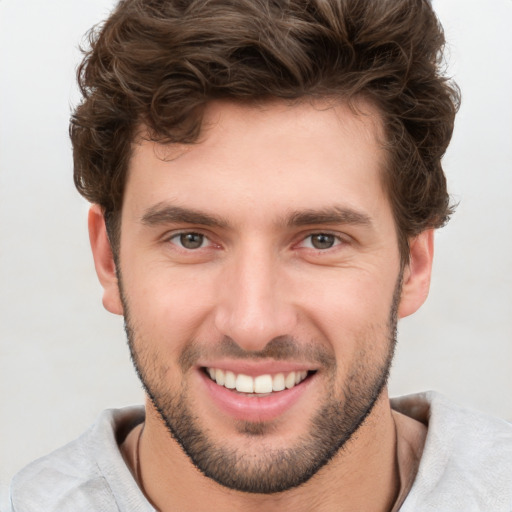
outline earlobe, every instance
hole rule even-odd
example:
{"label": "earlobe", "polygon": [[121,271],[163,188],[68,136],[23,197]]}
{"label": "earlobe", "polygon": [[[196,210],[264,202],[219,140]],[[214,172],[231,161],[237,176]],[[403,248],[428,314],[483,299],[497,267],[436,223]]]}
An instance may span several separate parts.
{"label": "earlobe", "polygon": [[427,298],[429,291],[433,258],[434,240],[434,229],[424,231],[414,238],[410,240],[410,260],[404,271],[402,291],[398,312],[398,317],[401,318],[408,316],[417,311]]}
{"label": "earlobe", "polygon": [[104,291],[103,296],[103,305],[111,313],[122,315],[123,309],[119,289],[115,263],[107,233],[103,213],[100,206],[95,204],[90,207],[88,219],[89,237],[97,275]]}

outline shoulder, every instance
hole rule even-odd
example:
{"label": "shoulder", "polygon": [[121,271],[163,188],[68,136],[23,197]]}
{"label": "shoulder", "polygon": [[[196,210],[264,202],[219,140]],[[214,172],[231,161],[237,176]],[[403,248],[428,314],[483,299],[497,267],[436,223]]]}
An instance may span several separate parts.
{"label": "shoulder", "polygon": [[401,510],[405,512],[409,510],[451,510],[459,510],[467,512],[488,510],[510,512],[512,508],[512,425],[505,421],[455,404],[440,394],[432,392],[392,399],[393,408],[428,425],[428,432],[418,472],[410,493]]}
{"label": "shoulder", "polygon": [[[132,407],[123,409],[103,411],[96,423],[77,439],[46,456],[34,461],[18,473],[14,478],[11,485],[12,512],[22,512],[43,511],[48,512],[68,510],[78,511],[103,510],[122,510],[118,505],[118,494],[130,494],[135,484],[118,448],[119,436],[125,435],[130,428],[144,419],[144,411],[142,407]],[[121,489],[124,485],[129,489]]]}

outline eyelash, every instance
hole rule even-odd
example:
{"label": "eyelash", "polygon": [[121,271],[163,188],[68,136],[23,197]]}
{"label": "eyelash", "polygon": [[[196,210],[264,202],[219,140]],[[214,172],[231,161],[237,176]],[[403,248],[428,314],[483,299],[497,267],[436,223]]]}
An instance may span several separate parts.
{"label": "eyelash", "polygon": [[[304,245],[309,239],[310,245],[305,248],[321,252],[327,251],[347,242],[339,235],[329,232],[320,231],[318,232],[310,233],[301,240],[300,244]],[[313,237],[327,237],[332,239],[332,245],[329,247],[320,248],[313,245]]]}
{"label": "eyelash", "polygon": [[[202,233],[195,231],[185,231],[176,233],[167,238],[167,241],[177,246],[182,250],[189,251],[194,251],[199,249],[203,249],[205,246],[205,242],[209,243],[206,245],[212,245],[211,240],[207,236]],[[182,236],[183,237],[188,235],[191,236],[195,235],[196,236],[202,237],[201,246],[194,248],[188,248],[183,246]],[[174,242],[175,239],[181,240],[178,242]]]}
{"label": "eyelash", "polygon": [[[316,232],[310,233],[303,237],[301,239],[297,245],[303,248],[321,252],[325,252],[338,246],[347,243],[341,236],[327,231],[320,231]],[[194,251],[214,245],[208,236],[197,231],[181,231],[183,232],[174,233],[165,240],[175,245],[180,249],[186,251]],[[182,237],[187,236],[197,236],[202,237],[200,245],[196,247],[184,247]],[[332,245],[328,247],[314,247],[313,237],[326,237],[332,240]],[[305,245],[309,239],[309,245]]]}

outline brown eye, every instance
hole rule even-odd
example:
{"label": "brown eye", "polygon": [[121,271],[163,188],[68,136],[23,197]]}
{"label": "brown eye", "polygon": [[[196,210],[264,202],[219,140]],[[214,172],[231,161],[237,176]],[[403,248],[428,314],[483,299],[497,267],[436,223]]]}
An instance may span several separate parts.
{"label": "brown eye", "polygon": [[319,233],[310,236],[311,244],[315,249],[323,250],[328,249],[334,246],[336,242],[336,237],[333,235],[323,233]]}
{"label": "brown eye", "polygon": [[179,235],[179,241],[180,245],[186,249],[192,250],[197,249],[203,246],[205,239],[204,235],[197,233],[183,233]]}

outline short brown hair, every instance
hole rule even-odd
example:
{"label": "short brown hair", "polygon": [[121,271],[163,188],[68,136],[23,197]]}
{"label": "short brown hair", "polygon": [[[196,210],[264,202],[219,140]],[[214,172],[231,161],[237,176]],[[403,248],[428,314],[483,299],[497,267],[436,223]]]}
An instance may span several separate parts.
{"label": "short brown hair", "polygon": [[119,220],[126,174],[131,154],[131,145],[141,124],[146,125],[151,139],[163,143],[192,143],[198,140],[205,104],[215,99],[231,99],[237,101],[338,97],[350,101],[362,97],[376,106],[382,117],[389,157],[384,179],[393,210],[403,262],[408,260],[408,240],[425,229],[441,227],[452,213],[441,161],[452,134],[455,114],[459,104],[459,89],[442,74],[443,31],[428,0],[122,0],[105,23],[92,29],[89,35],[90,46],[78,70],[78,79],[83,99],[71,118],[70,133],[73,145],[75,185],[82,195],[103,208],[114,253],[119,243]]}

